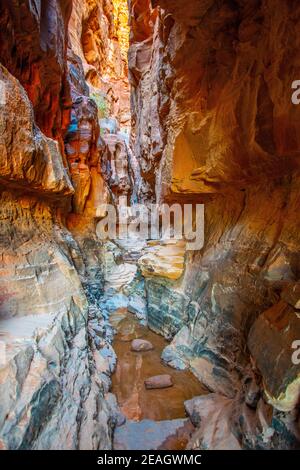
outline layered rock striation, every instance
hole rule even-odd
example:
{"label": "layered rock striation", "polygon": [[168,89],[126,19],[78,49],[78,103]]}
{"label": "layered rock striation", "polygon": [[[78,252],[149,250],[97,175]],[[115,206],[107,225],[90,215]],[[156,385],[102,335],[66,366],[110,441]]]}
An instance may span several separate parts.
{"label": "layered rock striation", "polygon": [[[35,123],[32,106],[22,85],[1,65],[1,81],[2,95],[0,124],[1,128],[1,262],[0,270],[1,300],[0,308],[1,352],[0,381],[1,394],[0,421],[0,440],[2,449],[96,449],[100,445],[110,449],[111,441],[111,411],[103,396],[109,390],[103,381],[90,352],[91,339],[87,327],[92,315],[103,321],[100,310],[92,310],[92,303],[87,300],[82,282],[86,278],[85,265],[78,246],[63,224],[65,212],[74,191],[57,142],[44,136]],[[75,264],[73,258],[76,254],[81,261],[81,267]]]}
{"label": "layered rock striation", "polygon": [[[264,402],[271,404],[272,416],[270,426],[272,432],[262,438],[260,428],[251,427],[252,439],[232,421],[231,430],[243,446],[286,447],[296,445],[299,422],[297,407],[299,399],[299,365],[292,363],[293,341],[300,336],[300,325],[294,295],[299,285],[299,226],[297,215],[299,200],[299,140],[297,133],[300,109],[291,102],[291,84],[299,72],[297,56],[298,44],[294,37],[299,24],[299,6],[297,2],[257,1],[221,1],[168,2],[163,0],[139,2],[132,0],[130,4],[131,36],[129,62],[132,90],[133,144],[140,164],[142,181],[139,190],[140,201],[195,203],[205,203],[205,245],[202,250],[186,253],[185,271],[179,279],[171,281],[162,272],[162,268],[153,270],[147,289],[149,311],[157,312],[151,327],[165,335],[176,337],[163,356],[168,363],[180,368],[190,367],[199,379],[213,391],[238,402],[237,410],[243,420],[241,403],[245,403],[248,388],[256,387]],[[180,294],[180,301],[174,302],[174,291]],[[170,316],[178,319],[176,329]],[[202,445],[198,438],[193,445]]]}
{"label": "layered rock striation", "polygon": [[72,0],[62,1],[50,0],[43,2],[34,2],[22,1],[14,2],[2,1],[0,7],[0,32],[1,36],[0,57],[1,62],[13,76],[20,80],[28,95],[33,105],[37,124],[47,137],[52,137],[62,142],[63,134],[69,122],[70,91],[65,78],[67,72],[66,53],[68,26],[72,8]]}
{"label": "layered rock striation", "polygon": [[101,243],[96,238],[95,227],[109,196],[102,169],[102,159],[107,145],[100,136],[99,113],[97,104],[91,99],[81,58],[76,55],[68,38],[68,24],[71,14],[72,2],[49,1],[41,2],[1,2],[0,91],[0,145],[1,149],[0,166],[1,229],[0,246],[1,257],[0,270],[0,344],[1,348],[0,373],[1,404],[0,409],[0,449],[111,449],[112,433],[117,420],[116,401],[110,393],[110,377],[115,365],[115,358],[111,347],[112,333],[105,314],[99,307],[99,299],[103,290]]}
{"label": "layered rock striation", "polygon": [[[163,352],[163,360],[172,367],[190,370],[213,392],[186,403],[187,414],[198,429],[187,447],[192,449],[243,448],[282,449],[299,447],[299,364],[293,360],[294,343],[300,340],[299,307],[299,135],[300,108],[291,103],[292,82],[299,77],[299,45],[300,9],[297,1],[267,0],[205,1],[129,0],[129,16],[126,0],[12,1],[0,2],[0,394],[0,449],[110,449],[113,430],[120,418],[114,397],[110,393],[110,376],[117,362],[111,346],[113,332],[107,321],[109,314],[121,306],[135,313],[156,332],[173,341]],[[185,243],[159,240],[146,244],[138,239],[103,248],[94,231],[108,203],[118,204],[120,196],[129,203],[205,203],[205,244],[202,250],[188,252]],[[105,263],[111,264],[106,280],[115,290],[104,285]]]}

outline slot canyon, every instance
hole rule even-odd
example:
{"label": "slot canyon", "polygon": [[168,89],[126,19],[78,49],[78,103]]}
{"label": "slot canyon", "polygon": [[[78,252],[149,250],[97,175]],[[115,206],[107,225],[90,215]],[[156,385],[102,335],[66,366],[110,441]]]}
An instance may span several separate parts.
{"label": "slot canyon", "polygon": [[[300,107],[292,101],[293,82],[300,79],[300,2],[293,0],[0,0],[0,450],[300,450],[300,223]],[[133,234],[125,238],[101,239],[97,228],[111,207],[118,211],[120,199],[129,206],[151,207],[197,205],[204,207],[204,246],[189,251],[186,240],[171,237],[175,222],[171,219],[169,237],[145,238]]]}

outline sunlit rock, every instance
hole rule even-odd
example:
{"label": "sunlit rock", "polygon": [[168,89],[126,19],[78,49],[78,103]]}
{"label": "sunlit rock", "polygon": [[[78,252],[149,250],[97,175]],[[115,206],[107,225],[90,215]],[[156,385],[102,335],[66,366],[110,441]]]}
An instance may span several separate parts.
{"label": "sunlit rock", "polygon": [[139,259],[139,265],[144,276],[149,277],[160,277],[173,280],[177,280],[182,276],[184,269],[185,247],[185,242],[181,241],[170,240],[170,241],[155,242],[155,241],[148,243],[148,247],[144,250],[145,254]]}

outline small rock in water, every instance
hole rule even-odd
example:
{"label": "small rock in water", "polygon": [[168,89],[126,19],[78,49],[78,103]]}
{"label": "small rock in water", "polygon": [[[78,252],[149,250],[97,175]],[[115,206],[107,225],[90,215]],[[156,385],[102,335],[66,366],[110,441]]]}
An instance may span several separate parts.
{"label": "small rock in water", "polygon": [[166,375],[160,375],[151,377],[144,381],[146,389],[160,389],[172,387],[174,385],[172,379],[170,375],[164,374]]}
{"label": "small rock in water", "polygon": [[151,342],[146,340],[140,339],[135,339],[134,341],[133,339],[131,346],[131,350],[135,352],[139,352],[150,351],[154,349],[154,348]]}

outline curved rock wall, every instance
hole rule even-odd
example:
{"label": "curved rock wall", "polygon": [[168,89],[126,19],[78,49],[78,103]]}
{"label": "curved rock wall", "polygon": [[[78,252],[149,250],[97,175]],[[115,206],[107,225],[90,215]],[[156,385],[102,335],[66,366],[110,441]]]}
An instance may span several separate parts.
{"label": "curved rock wall", "polygon": [[[56,141],[44,136],[35,124],[33,110],[25,91],[20,84],[2,65],[0,77],[2,95],[0,124],[1,130],[1,214],[0,219],[1,231],[0,248],[1,252],[0,279],[1,300],[0,305],[1,355],[0,374],[1,403],[0,410],[0,448],[5,449],[81,449],[111,448],[111,410],[103,395],[109,390],[101,378],[102,369],[97,371],[90,349],[92,344],[87,329],[88,322],[94,317],[103,322],[100,311],[92,307],[93,303],[87,301],[82,282],[86,278],[85,265],[78,246],[63,224],[66,208],[74,191]],[[102,353],[95,348],[95,355]],[[91,289],[87,282],[86,291]]]}
{"label": "curved rock wall", "polygon": [[[300,25],[299,3],[272,0],[222,1],[167,2],[163,0],[139,2],[132,0],[130,4],[131,36],[129,63],[132,88],[133,138],[137,158],[140,162],[142,179],[139,195],[141,201],[205,203],[205,245],[203,251],[186,253],[186,267],[182,278],[175,281],[149,274],[146,280],[149,312],[153,312],[153,328],[168,336],[178,332],[172,344],[164,353],[164,359],[178,367],[189,367],[210,389],[238,402],[237,411],[248,425],[240,403],[244,402],[250,386],[273,407],[269,434],[232,425],[240,444],[247,446],[277,447],[295,445],[299,425],[297,407],[299,396],[299,366],[292,364],[292,342],[300,336],[300,328],[294,295],[299,285],[299,225],[297,215],[299,200],[299,138],[297,132],[299,108],[291,103],[291,84],[299,74],[297,31]],[[205,436],[200,435],[194,446],[205,445]],[[176,318],[178,326],[174,333],[172,318]],[[181,298],[174,303],[174,288]],[[255,410],[250,418],[257,424]],[[156,311],[163,313],[156,322]]]}
{"label": "curved rock wall", "polygon": [[65,78],[67,69],[66,62],[67,29],[72,7],[72,0],[61,1],[53,0],[32,2],[20,0],[16,2],[2,1],[0,7],[0,45],[0,61],[9,71],[12,75],[19,79],[26,90],[34,108],[37,123],[40,128],[48,137],[61,138],[68,123],[68,107],[70,103],[70,94]]}
{"label": "curved rock wall", "polygon": [[70,21],[70,38],[73,50],[83,61],[86,79],[96,100],[100,103],[104,117],[113,117],[117,119],[122,129],[129,133],[130,125],[130,103],[128,79],[128,65],[127,56],[129,36],[127,0],[121,0],[74,0],[74,6]]}
{"label": "curved rock wall", "polygon": [[[101,245],[96,239],[94,230],[101,203],[108,201],[107,190],[102,174],[101,159],[106,143],[101,139],[97,104],[90,98],[81,60],[71,49],[67,51],[67,34],[72,2],[23,0],[18,2],[3,1],[0,5],[1,20],[0,73],[0,197],[1,201],[0,274],[0,449],[110,449],[112,432],[115,422],[115,401],[109,392],[111,372],[114,366],[113,355],[107,355],[113,334],[97,304],[102,291]],[[73,230],[77,242],[67,227]]]}

